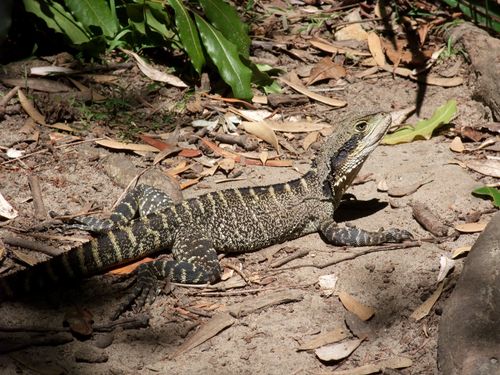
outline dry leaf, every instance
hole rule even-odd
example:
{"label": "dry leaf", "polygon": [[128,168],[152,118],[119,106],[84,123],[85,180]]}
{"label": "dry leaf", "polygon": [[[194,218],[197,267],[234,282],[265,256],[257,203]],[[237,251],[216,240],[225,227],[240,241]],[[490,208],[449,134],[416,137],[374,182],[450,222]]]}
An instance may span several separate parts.
{"label": "dry leaf", "polygon": [[466,233],[470,233],[481,232],[486,228],[487,224],[486,222],[478,222],[474,223],[470,223],[458,224],[454,226],[455,229],[460,232]]}
{"label": "dry leaf", "polygon": [[21,104],[21,105],[25,111],[35,122],[40,124],[42,125],[46,125],[45,118],[35,107],[33,103],[27,98],[21,89],[19,89],[18,92],[18,97]]}
{"label": "dry leaf", "polygon": [[414,193],[421,187],[433,181],[434,180],[428,180],[426,181],[418,182],[411,185],[394,187],[389,188],[387,192],[389,196],[394,197],[401,197],[413,194]]}
{"label": "dry leaf", "polygon": [[185,161],[181,161],[175,166],[166,170],[165,173],[166,174],[171,177],[175,177],[175,176],[180,174],[184,172],[190,168],[192,166]]}
{"label": "dry leaf", "polygon": [[18,216],[18,213],[10,204],[4,197],[0,192],[0,217],[2,217],[8,219],[13,219]]}
{"label": "dry leaf", "polygon": [[270,144],[279,152],[278,140],[273,130],[263,122],[242,122],[243,129],[249,133],[254,135]]}
{"label": "dry leaf", "polygon": [[18,260],[27,265],[32,266],[38,263],[39,261],[35,256],[29,253],[25,253],[21,251],[14,249],[11,250],[13,256]]}
{"label": "dry leaf", "polygon": [[40,67],[34,67],[30,68],[30,75],[37,76],[43,76],[59,74],[71,74],[76,73],[78,72],[74,70],[69,68],[57,66],[42,66]]}
{"label": "dry leaf", "polygon": [[102,140],[97,140],[94,142],[102,146],[114,149],[127,150],[131,151],[146,152],[159,152],[158,149],[149,145],[141,144],[129,143],[125,143],[113,140],[107,139]]}
{"label": "dry leaf", "polygon": [[362,340],[356,339],[352,339],[342,343],[332,344],[325,346],[319,348],[315,350],[315,354],[323,361],[337,361],[347,357],[361,344]]}
{"label": "dry leaf", "polygon": [[140,264],[147,263],[155,260],[152,258],[147,257],[135,262],[122,267],[116,268],[108,272],[108,274],[115,275],[127,275],[132,273]]}
{"label": "dry leaf", "polygon": [[367,38],[367,33],[359,23],[354,23],[341,28],[335,32],[334,37],[335,35],[335,40],[340,41],[350,40],[365,41]]}
{"label": "dry leaf", "polygon": [[202,155],[202,153],[200,150],[196,149],[191,149],[185,148],[180,151],[178,155],[184,157],[189,158],[193,158],[198,157]]}
{"label": "dry leaf", "polygon": [[147,63],[137,54],[129,50],[121,49],[122,51],[135,59],[139,68],[146,76],[155,81],[163,82],[171,85],[177,87],[184,88],[189,87],[184,82],[177,77],[173,75],[163,72],[153,67]]}
{"label": "dry leaf", "polygon": [[262,151],[259,155],[259,159],[262,163],[262,165],[266,165],[267,160],[269,159],[269,155],[268,151]]}
{"label": "dry leaf", "polygon": [[456,136],[450,144],[450,150],[451,150],[458,153],[462,153],[465,149],[460,137]]}
{"label": "dry leaf", "polygon": [[339,43],[327,41],[321,38],[315,38],[310,41],[311,45],[325,52],[328,52],[334,54],[348,54],[354,56],[370,56],[371,54],[367,52],[361,51],[346,47]]}
{"label": "dry leaf", "polygon": [[214,166],[205,169],[199,174],[203,177],[210,176],[214,175],[217,170],[219,166],[218,165],[214,165]]}
{"label": "dry leaf", "polygon": [[316,336],[312,339],[306,341],[301,345],[299,346],[298,351],[308,350],[312,350],[320,347],[326,345],[334,343],[342,340],[348,337],[347,330],[343,328],[337,328],[328,332],[322,333]]}
{"label": "dry leaf", "polygon": [[377,191],[383,192],[387,192],[389,189],[387,182],[385,179],[381,179],[377,185]]}
{"label": "dry leaf", "polygon": [[91,335],[93,331],[93,315],[88,309],[84,308],[80,308],[76,307],[67,312],[64,317],[64,323],[68,325],[71,331],[81,336],[87,337]]}
{"label": "dry leaf", "polygon": [[500,160],[487,159],[485,160],[473,160],[466,162],[466,166],[471,169],[481,174],[493,177],[500,178]]}
{"label": "dry leaf", "polygon": [[417,321],[421,320],[423,318],[428,315],[433,306],[439,298],[443,290],[443,287],[444,283],[442,282],[440,283],[439,283],[437,288],[431,296],[412,313],[410,317],[411,318]]}
{"label": "dry leaf", "polygon": [[234,169],[235,164],[235,160],[230,158],[225,158],[218,163],[218,166],[227,173]]}
{"label": "dry leaf", "polygon": [[189,179],[185,181],[180,184],[180,189],[183,190],[198,183],[200,181],[201,177],[197,177],[199,178]]}
{"label": "dry leaf", "polygon": [[451,255],[452,259],[456,259],[457,258],[461,255],[469,252],[473,248],[470,246],[462,246],[464,247],[459,247],[453,250]]}
{"label": "dry leaf", "polygon": [[322,131],[326,129],[328,130],[333,128],[331,126],[325,123],[315,123],[303,121],[294,122],[290,121],[284,122],[286,121],[275,121],[269,120],[265,122],[272,130],[281,132],[294,133],[308,132],[317,131]]}
{"label": "dry leaf", "polygon": [[15,148],[8,148],[6,152],[6,156],[9,158],[18,158],[24,155],[25,154],[25,150],[19,150]]}
{"label": "dry leaf", "polygon": [[333,274],[329,274],[331,275],[324,275],[320,276],[318,281],[319,285],[323,292],[322,294],[326,296],[331,296],[335,291],[336,284],[338,280],[337,276]]}
{"label": "dry leaf", "polygon": [[279,77],[279,80],[286,84],[298,92],[307,96],[310,98],[328,105],[336,107],[342,107],[347,105],[347,102],[341,100],[323,96],[313,92],[309,90],[303,85],[298,76],[294,73],[288,73],[287,78]]}
{"label": "dry leaf", "polygon": [[387,369],[394,369],[405,368],[409,367],[413,365],[412,359],[405,357],[393,357],[391,358],[385,359],[372,364],[368,364],[363,366],[345,370],[337,370],[330,373],[332,375],[367,375],[381,372],[386,373],[384,370]]}
{"label": "dry leaf", "polygon": [[45,92],[69,92],[74,91],[72,88],[60,82],[46,79],[34,78],[0,78],[0,81],[6,85],[11,86],[17,86],[34,90]]}
{"label": "dry leaf", "polygon": [[345,292],[340,292],[338,296],[340,300],[346,309],[358,316],[361,320],[365,321],[371,318],[375,314],[375,310],[371,307],[363,304],[358,301],[352,296]]}
{"label": "dry leaf", "polygon": [[386,66],[386,63],[384,54],[382,48],[381,42],[379,36],[373,32],[369,32],[367,37],[368,45],[370,51],[374,59],[378,66],[382,67]]}
{"label": "dry leaf", "polygon": [[440,282],[444,280],[444,279],[451,269],[453,269],[455,265],[455,261],[447,256],[442,255],[440,258],[440,270],[437,278],[437,282]]}
{"label": "dry leaf", "polygon": [[311,145],[317,141],[319,134],[320,133],[316,131],[308,134],[306,136],[303,141],[303,146],[304,150],[307,150]]}
{"label": "dry leaf", "polygon": [[331,79],[338,79],[346,76],[346,72],[345,68],[340,65],[333,62],[330,57],[325,57],[318,62],[311,70],[309,79],[306,85],[310,85],[314,83],[322,80]]}

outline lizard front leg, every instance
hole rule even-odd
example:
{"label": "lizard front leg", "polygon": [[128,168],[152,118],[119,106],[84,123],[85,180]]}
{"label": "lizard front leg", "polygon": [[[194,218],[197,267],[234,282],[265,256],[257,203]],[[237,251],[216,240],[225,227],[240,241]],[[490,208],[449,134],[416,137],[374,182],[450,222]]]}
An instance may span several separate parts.
{"label": "lizard front leg", "polygon": [[173,247],[172,252],[174,260],[161,259],[139,265],[135,272],[137,279],[135,284],[131,292],[117,310],[113,317],[114,320],[135,301],[136,307],[140,308],[146,303],[152,303],[157,295],[158,291],[157,285],[159,280],[163,280],[167,279],[173,282],[189,284],[200,284],[213,282],[220,279],[221,270],[216,251],[211,241],[204,237],[196,234],[184,234],[178,235]]}
{"label": "lizard front leg", "polygon": [[405,230],[395,228],[391,228],[387,230],[380,230],[376,232],[370,232],[354,227],[340,227],[333,219],[329,219],[322,222],[319,227],[319,231],[327,243],[339,246],[371,246],[389,242],[398,243],[413,238],[412,234]]}
{"label": "lizard front leg", "polygon": [[136,187],[129,190],[125,196],[115,208],[111,214],[109,219],[101,219],[90,216],[76,218],[72,220],[77,223],[70,226],[71,227],[97,233],[103,233],[127,223],[133,219],[138,215],[145,216],[151,213],[161,211],[174,204],[172,199],[165,193],[151,186],[141,184]]}

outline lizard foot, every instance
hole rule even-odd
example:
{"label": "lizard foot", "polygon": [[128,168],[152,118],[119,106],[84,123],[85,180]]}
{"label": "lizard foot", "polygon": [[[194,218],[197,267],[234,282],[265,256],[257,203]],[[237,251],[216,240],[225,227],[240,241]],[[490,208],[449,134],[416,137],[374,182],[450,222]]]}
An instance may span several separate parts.
{"label": "lizard foot", "polygon": [[134,305],[134,309],[139,310],[145,306],[152,304],[161,290],[159,287],[159,281],[151,269],[145,264],[140,264],[132,274],[132,276],[137,275],[136,279],[131,291],[127,295],[124,300],[115,311],[110,319],[115,320],[131,306]]}

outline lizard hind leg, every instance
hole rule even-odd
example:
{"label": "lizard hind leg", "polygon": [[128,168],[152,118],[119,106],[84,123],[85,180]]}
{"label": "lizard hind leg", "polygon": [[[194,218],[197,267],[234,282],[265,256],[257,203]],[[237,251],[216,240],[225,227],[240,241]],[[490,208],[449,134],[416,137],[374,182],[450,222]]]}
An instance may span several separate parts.
{"label": "lizard hind leg", "polygon": [[139,214],[139,216],[145,216],[154,212],[161,211],[174,204],[172,199],[164,192],[148,185],[141,184],[128,191],[124,198],[120,201],[111,214],[109,219],[101,219],[91,216],[81,217],[73,219],[75,223],[70,227],[97,233],[103,233],[111,230],[121,225],[127,224]]}
{"label": "lizard hind leg", "polygon": [[174,256],[174,260],[161,259],[139,265],[135,272],[137,278],[134,286],[123,302],[116,311],[112,318],[115,319],[135,302],[135,307],[139,309],[146,304],[151,304],[154,300],[161,289],[159,287],[159,280],[168,280],[174,282],[186,284],[200,284],[213,282],[219,280],[221,271],[217,256],[217,253],[210,240],[203,238],[198,238],[194,239],[195,236],[191,236],[183,237],[175,243],[172,252]]}

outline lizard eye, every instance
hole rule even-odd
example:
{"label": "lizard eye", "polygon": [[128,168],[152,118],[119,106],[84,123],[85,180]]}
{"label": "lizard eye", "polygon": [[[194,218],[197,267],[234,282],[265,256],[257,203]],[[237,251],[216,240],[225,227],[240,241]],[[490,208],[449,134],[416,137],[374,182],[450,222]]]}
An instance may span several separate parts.
{"label": "lizard eye", "polygon": [[367,126],[367,122],[365,121],[360,121],[355,125],[355,129],[360,132],[361,132],[365,131]]}

